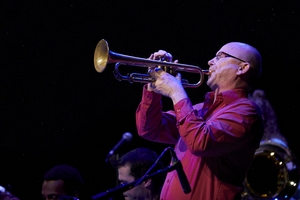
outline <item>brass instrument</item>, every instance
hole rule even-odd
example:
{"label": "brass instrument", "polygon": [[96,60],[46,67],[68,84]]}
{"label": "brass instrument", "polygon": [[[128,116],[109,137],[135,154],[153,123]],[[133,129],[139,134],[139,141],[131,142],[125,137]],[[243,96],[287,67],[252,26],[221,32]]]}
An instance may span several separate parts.
{"label": "brass instrument", "polygon": [[260,146],[256,151],[253,162],[246,177],[244,184],[245,188],[244,194],[242,195],[242,199],[249,200],[268,200],[279,199],[277,200],[286,199],[288,200],[293,199],[299,199],[299,165],[298,161],[287,145],[281,139],[273,138],[265,141],[261,141]]}
{"label": "brass instrument", "polygon": [[182,86],[192,88],[199,87],[203,83],[204,79],[204,75],[208,75],[211,73],[207,70],[203,70],[196,66],[163,61],[146,59],[137,57],[120,54],[110,51],[109,50],[108,44],[106,40],[103,39],[98,42],[94,54],[94,64],[96,71],[100,73],[103,72],[107,64],[112,63],[116,63],[114,73],[115,77],[120,81],[122,80],[126,80],[132,83],[133,82],[149,83],[154,81],[153,77],[148,74],[136,73],[132,73],[126,76],[122,75],[119,71],[119,65],[128,65],[148,68],[159,67],[172,74],[173,76],[178,71],[193,73],[199,73],[199,82],[192,84],[186,79],[182,79]]}

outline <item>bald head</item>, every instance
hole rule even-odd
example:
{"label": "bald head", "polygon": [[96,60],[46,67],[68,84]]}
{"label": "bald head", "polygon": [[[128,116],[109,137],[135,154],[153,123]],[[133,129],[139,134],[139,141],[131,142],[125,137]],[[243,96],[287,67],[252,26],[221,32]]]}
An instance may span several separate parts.
{"label": "bald head", "polygon": [[256,78],[260,76],[262,69],[262,59],[260,54],[258,50],[252,46],[244,43],[238,42],[231,42],[226,44],[219,50],[225,52],[249,63],[251,68],[253,71],[254,78]]}

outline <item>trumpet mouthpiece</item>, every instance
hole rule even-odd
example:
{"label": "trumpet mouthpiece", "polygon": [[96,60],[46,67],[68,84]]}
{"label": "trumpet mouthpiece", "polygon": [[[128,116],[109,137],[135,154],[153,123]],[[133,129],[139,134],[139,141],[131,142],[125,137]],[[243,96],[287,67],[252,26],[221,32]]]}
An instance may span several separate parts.
{"label": "trumpet mouthpiece", "polygon": [[209,70],[202,70],[203,74],[208,75],[212,74],[211,73],[211,71]]}

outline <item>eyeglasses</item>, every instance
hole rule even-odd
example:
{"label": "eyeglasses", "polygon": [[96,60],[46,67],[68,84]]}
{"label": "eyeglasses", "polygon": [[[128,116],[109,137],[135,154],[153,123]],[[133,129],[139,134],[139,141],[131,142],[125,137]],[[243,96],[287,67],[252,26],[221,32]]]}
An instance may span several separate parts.
{"label": "eyeglasses", "polygon": [[224,52],[220,51],[217,55],[216,53],[216,59],[219,60],[220,58],[224,58],[229,57],[236,59],[243,62],[247,62],[241,59],[236,57]]}

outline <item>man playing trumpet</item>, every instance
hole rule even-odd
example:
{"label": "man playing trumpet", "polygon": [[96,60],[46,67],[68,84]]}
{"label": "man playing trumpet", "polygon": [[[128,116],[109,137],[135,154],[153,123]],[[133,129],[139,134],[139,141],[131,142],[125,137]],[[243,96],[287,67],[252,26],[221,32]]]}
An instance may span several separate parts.
{"label": "man playing trumpet", "polygon": [[[175,151],[183,166],[184,171],[190,184],[192,191],[187,194],[183,192],[177,172],[173,171],[168,173],[162,190],[160,199],[169,200],[230,200],[241,199],[241,194],[243,190],[243,182],[256,150],[259,146],[263,133],[263,124],[259,107],[248,98],[248,93],[261,73],[261,55],[255,48],[247,44],[238,42],[230,42],[221,47],[214,58],[208,61],[209,71],[208,79],[206,83],[213,91],[206,93],[204,102],[193,105],[190,100],[181,82],[181,77],[179,73],[174,76],[158,68],[150,69],[149,73],[155,81],[146,84],[143,90],[142,99],[136,111],[136,123],[138,134],[145,139],[156,142],[175,145]],[[172,61],[172,55],[163,49],[150,55],[149,60],[155,60],[161,58]],[[169,97],[173,103],[174,110],[162,111],[161,96]]]}

